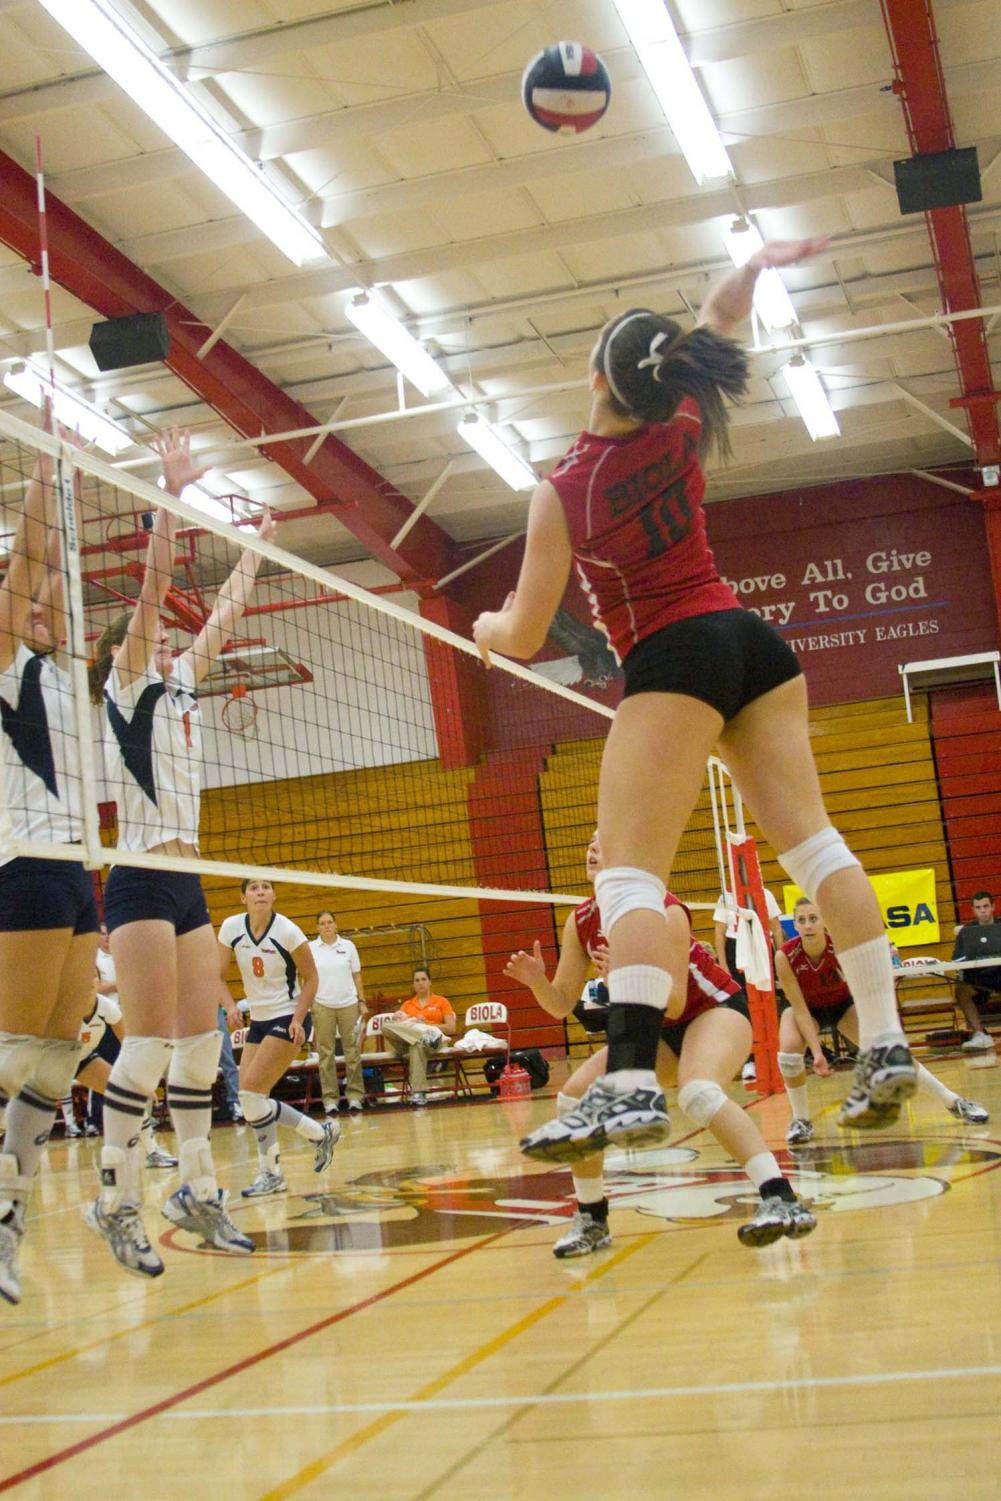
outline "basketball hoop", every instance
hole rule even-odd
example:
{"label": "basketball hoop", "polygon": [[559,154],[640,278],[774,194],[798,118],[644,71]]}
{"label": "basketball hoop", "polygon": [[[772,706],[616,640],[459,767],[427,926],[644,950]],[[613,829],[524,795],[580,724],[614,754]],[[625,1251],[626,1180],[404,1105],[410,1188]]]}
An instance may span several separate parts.
{"label": "basketball hoop", "polygon": [[232,685],[229,696],[222,709],[222,721],[231,732],[251,739],[256,735],[257,707],[253,700],[248,696],[248,687],[246,683],[238,682]]}

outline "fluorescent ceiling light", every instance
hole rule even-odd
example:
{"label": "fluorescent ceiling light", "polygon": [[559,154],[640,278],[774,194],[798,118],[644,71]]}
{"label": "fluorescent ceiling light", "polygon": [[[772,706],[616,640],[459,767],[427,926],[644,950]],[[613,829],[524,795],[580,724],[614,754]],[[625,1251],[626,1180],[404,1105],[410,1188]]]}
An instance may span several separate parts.
{"label": "fluorescent ceiling light", "polygon": [[345,307],[346,316],[372,344],[419,390],[427,397],[451,385],[448,377],[425,348],[375,295],[358,289],[351,296]]}
{"label": "fluorescent ceiling light", "polygon": [[840,428],[835,414],[819,377],[811,363],[802,356],[797,355],[783,367],[783,373],[789,390],[812,440],[840,435]]}
{"label": "fluorescent ceiling light", "polygon": [[230,139],[196,97],[160,61],[158,57],[107,0],[39,0],[44,8],[195,164],[296,266],[329,256],[321,235],[285,198],[263,172]]}
{"label": "fluorescent ceiling light", "polygon": [[52,394],[55,417],[58,423],[77,434],[84,440],[95,445],[108,454],[115,455],[134,445],[134,439],[119,426],[90,403],[67,388],[57,379],[53,386],[47,373],[31,362],[11,368],[4,374],[4,384],[12,391],[38,408],[42,408],[46,399]]}
{"label": "fluorescent ceiling light", "polygon": [[460,435],[512,489],[516,491],[534,489],[538,482],[538,478],[531,466],[504,440],[492,424],[474,414],[467,414],[458,422],[457,430]]}
{"label": "fluorescent ceiling light", "polygon": [[694,177],[698,183],[733,175],[733,169],[717,128],[665,5],[665,0],[614,0],[615,6]]}
{"label": "fluorescent ceiling light", "polygon": [[[770,330],[787,328],[799,321],[795,308],[778,271],[773,268],[767,268],[759,274],[754,291],[754,307],[763,324]],[[744,266],[750,258],[765,243],[755,223],[746,218],[737,218],[731,222],[724,235],[724,245],[736,268]]]}

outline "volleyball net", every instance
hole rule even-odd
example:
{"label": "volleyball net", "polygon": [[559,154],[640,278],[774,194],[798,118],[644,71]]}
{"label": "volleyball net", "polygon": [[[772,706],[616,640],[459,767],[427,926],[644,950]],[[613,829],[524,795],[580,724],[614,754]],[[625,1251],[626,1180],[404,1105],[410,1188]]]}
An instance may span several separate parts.
{"label": "volleyball net", "polygon": [[[84,813],[83,847],[60,845],[55,831],[37,827],[29,844],[8,845],[8,853],[83,858],[106,875],[108,863],[191,869],[203,875],[214,920],[239,907],[239,879],[258,874],[282,883],[278,905],[311,932],[319,909],[332,907],[343,932],[367,934],[364,958],[390,988],[404,984],[409,966],[422,956],[447,985],[488,992],[506,954],[539,938],[551,958],[568,903],[589,895],[583,856],[595,824],[599,763],[613,710],[563,683],[566,649],[557,646],[539,671],[500,660],[487,672],[471,642],[423,616],[416,593],[375,594],[280,547],[257,537],[256,517],[217,499],[214,514],[203,513],[188,490],[183,500],[0,413],[0,466],[7,565],[28,482],[40,453],[59,461],[59,571],[67,615],[65,653],[73,711],[64,717]],[[105,749],[104,711],[87,700],[86,670],[104,628],[133,608],[142,583],[151,519],[159,505],[178,518],[173,574],[161,616],[175,654],[192,646],[244,549],[257,558],[257,582],[232,637],[209,667],[198,690],[203,769],[199,859],[127,853],[120,845],[121,798]],[[707,785],[682,842],[671,885],[692,906],[705,935],[721,883],[721,849]]]}

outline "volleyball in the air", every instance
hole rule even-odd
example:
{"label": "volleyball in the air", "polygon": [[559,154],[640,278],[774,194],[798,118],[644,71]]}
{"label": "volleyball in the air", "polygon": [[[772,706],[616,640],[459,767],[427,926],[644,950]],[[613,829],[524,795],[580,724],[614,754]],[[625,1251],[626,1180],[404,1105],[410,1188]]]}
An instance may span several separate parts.
{"label": "volleyball in the air", "polygon": [[547,131],[576,135],[588,130],[604,115],[610,101],[611,87],[609,75],[604,63],[594,51],[580,43],[563,41],[545,48],[529,62],[522,79],[522,95],[525,106],[532,118]]}

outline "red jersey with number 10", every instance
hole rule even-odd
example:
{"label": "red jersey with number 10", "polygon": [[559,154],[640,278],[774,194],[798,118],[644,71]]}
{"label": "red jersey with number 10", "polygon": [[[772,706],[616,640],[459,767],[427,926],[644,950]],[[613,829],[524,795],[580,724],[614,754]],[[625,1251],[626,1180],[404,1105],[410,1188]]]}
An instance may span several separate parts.
{"label": "red jersey with number 10", "polygon": [[681,619],[739,607],[738,599],[718,575],[708,543],[702,504],[706,483],[697,452],[702,420],[696,403],[686,399],[669,423],[647,425],[624,437],[600,437],[584,431],[548,478],[564,506],[576,568],[596,622],[605,632],[620,663],[638,642]]}

